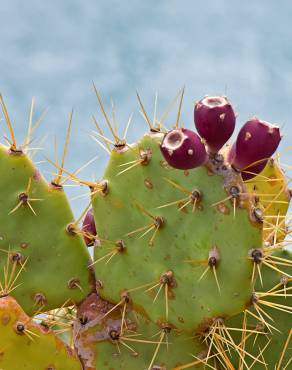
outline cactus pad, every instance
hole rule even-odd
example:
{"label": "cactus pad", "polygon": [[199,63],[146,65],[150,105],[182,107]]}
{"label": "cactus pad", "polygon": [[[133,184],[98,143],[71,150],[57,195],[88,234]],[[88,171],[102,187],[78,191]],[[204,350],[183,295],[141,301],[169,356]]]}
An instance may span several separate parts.
{"label": "cactus pad", "polygon": [[26,313],[31,314],[39,310],[47,310],[62,306],[66,302],[79,302],[91,291],[90,283],[91,275],[88,268],[89,255],[81,236],[75,233],[68,225],[74,222],[72,213],[63,190],[45,182],[28,157],[22,153],[15,153],[1,145],[0,150],[0,170],[3,175],[0,182],[0,269],[1,295],[11,294],[15,297]]}
{"label": "cactus pad", "polygon": [[248,257],[249,250],[261,246],[262,223],[252,203],[252,197],[245,195],[244,185],[239,175],[224,163],[222,156],[211,157],[207,165],[188,171],[175,170],[166,165],[158,148],[163,136],[159,134],[146,134],[137,145],[112,151],[109,163],[103,178],[108,181],[108,195],[94,195],[92,201],[100,246],[95,248],[95,268],[102,285],[100,293],[105,299],[120,306],[125,302],[125,295],[134,308],[156,323],[168,321],[174,328],[186,330],[201,330],[212,317],[220,315],[225,317],[242,311],[250,300],[252,264]]}

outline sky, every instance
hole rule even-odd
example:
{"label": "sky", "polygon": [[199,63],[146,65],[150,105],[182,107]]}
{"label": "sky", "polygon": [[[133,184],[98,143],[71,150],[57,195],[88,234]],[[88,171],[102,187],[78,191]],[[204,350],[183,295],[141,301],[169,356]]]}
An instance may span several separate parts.
{"label": "sky", "polygon": [[[111,114],[113,100],[119,131],[123,130],[129,117],[133,112],[133,119],[128,138],[129,142],[137,140],[147,128],[140,114],[136,96],[136,89],[141,96],[149,115],[153,115],[155,93],[158,92],[158,118],[181,87],[185,85],[185,96],[182,109],[182,121],[185,127],[193,128],[193,103],[206,95],[226,94],[238,113],[237,132],[247,119],[254,115],[282,127],[283,137],[279,151],[282,155],[283,164],[292,163],[291,151],[285,150],[292,142],[292,29],[291,24],[292,4],[291,0],[270,1],[207,0],[203,1],[167,0],[155,1],[63,0],[46,2],[34,0],[5,0],[0,2],[0,89],[8,108],[18,141],[22,142],[26,134],[30,106],[32,97],[36,98],[35,119],[41,114],[42,110],[48,108],[43,122],[35,134],[34,145],[44,147],[35,157],[36,161],[46,161],[44,157],[55,158],[56,146],[60,158],[66,133],[70,111],[74,108],[72,131],[65,167],[71,172],[95,157],[99,157],[79,175],[84,179],[101,178],[108,156],[89,135],[93,128],[92,114],[105,126],[92,86],[93,80],[102,95],[106,109]],[[80,213],[87,200],[82,198],[71,202],[76,215]],[[46,163],[40,163],[44,175],[49,180],[54,169]],[[85,189],[69,188],[70,199],[86,191]],[[7,130],[3,119],[0,123],[1,138]],[[173,124],[176,111],[175,107],[166,124]],[[45,135],[46,139],[42,144],[38,144]]]}

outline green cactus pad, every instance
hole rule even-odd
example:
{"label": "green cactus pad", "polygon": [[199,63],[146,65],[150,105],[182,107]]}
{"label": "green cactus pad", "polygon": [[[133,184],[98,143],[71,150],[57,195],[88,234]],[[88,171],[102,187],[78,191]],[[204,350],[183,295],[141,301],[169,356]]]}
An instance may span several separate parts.
{"label": "green cactus pad", "polygon": [[22,153],[14,153],[2,145],[0,151],[0,170],[2,174],[0,184],[0,280],[0,294],[4,295],[10,292],[15,297],[26,313],[31,314],[39,310],[49,310],[61,306],[66,302],[80,302],[91,290],[90,282],[91,274],[87,267],[90,259],[87,249],[80,235],[67,231],[67,226],[74,221],[72,212],[62,189],[47,184],[33,165],[30,159]]}
{"label": "green cactus pad", "polygon": [[[79,355],[83,360],[83,364],[87,370],[95,369],[100,370],[121,370],[125,369],[132,370],[143,370],[150,369],[170,370],[185,363],[193,363],[198,362],[196,366],[191,367],[195,369],[203,369],[202,360],[206,353],[204,345],[200,344],[198,338],[191,335],[164,327],[159,327],[141,315],[130,310],[126,312],[123,319],[123,310],[118,311],[110,311],[113,306],[102,300],[97,295],[91,295],[82,304],[79,310],[78,315],[79,321],[76,321],[74,329],[75,344]],[[123,326],[123,330],[121,334],[121,326]]]}
{"label": "green cactus pad", "polygon": [[4,370],[34,370],[38,369],[47,370],[81,370],[81,364],[70,348],[66,346],[50,331],[32,321],[32,319],[25,314],[15,300],[11,297],[0,297],[0,368]]}
{"label": "green cactus pad", "polygon": [[[155,350],[158,348],[160,339],[163,334],[159,332],[159,328],[155,325],[138,315],[139,323],[137,329],[137,340],[145,341],[145,343],[135,342],[135,336],[130,336],[136,333],[131,331],[124,334],[124,338],[117,340],[116,343],[110,339],[96,344],[96,369],[102,369],[109,370],[113,369],[118,370],[128,369],[139,370],[149,369],[170,370],[183,364],[188,363],[198,363],[192,366],[193,369],[204,369],[203,364],[198,359],[203,359],[205,352],[197,340],[190,338],[189,335],[171,332],[173,333],[163,335],[162,343],[159,348],[157,355],[154,360]],[[125,347],[122,342],[132,348],[130,349]],[[104,329],[99,331],[101,335]]]}
{"label": "green cactus pad", "polygon": [[[248,251],[255,247],[260,247],[262,242],[262,222],[260,210],[253,208],[252,197],[247,195],[240,175],[228,167],[221,156],[211,157],[207,165],[188,171],[182,171],[169,168],[163,160],[159,147],[162,134],[146,134],[138,144],[129,148],[118,148],[111,153],[110,160],[103,178],[108,181],[108,194],[93,194],[92,201],[100,246],[95,248],[95,269],[102,286],[100,293],[106,300],[115,303],[122,302],[124,293],[129,293],[129,299],[134,308],[156,323],[165,322],[180,330],[204,330],[211,318],[218,316],[226,317],[241,312],[249,302],[251,291],[252,264],[248,257]],[[232,190],[236,193],[233,199],[229,194]],[[216,267],[212,265],[212,257],[215,257]],[[216,285],[215,270],[220,288]],[[130,166],[134,167],[121,173]],[[233,203],[236,207],[233,215]]]}

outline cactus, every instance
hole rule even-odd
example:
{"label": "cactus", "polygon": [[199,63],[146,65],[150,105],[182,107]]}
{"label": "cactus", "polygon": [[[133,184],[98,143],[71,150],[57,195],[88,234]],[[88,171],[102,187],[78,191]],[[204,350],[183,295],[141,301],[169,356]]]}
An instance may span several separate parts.
{"label": "cactus", "polygon": [[[253,119],[244,124],[233,146],[224,145],[234,132],[235,112],[226,97],[206,97],[195,104],[194,119],[199,134],[181,126],[180,119],[184,90],[181,94],[176,121],[171,130],[166,130],[160,120],[151,121],[138,94],[138,101],[149,130],[134,144],[127,143],[125,137],[120,138],[105,109],[98,91],[94,86],[98,102],[114,141],[107,139],[96,121],[97,132],[94,137],[110,155],[102,180],[94,182],[80,180],[76,173],[69,173],[64,166],[72,120],[71,114],[62,163],[49,162],[56,168],[57,174],[49,184],[45,181],[27,154],[28,138],[23,146],[17,146],[8,112],[1,96],[0,101],[10,134],[9,146],[0,145],[0,168],[3,175],[0,182],[0,367],[6,370],[31,369],[137,370],[228,369],[288,369],[291,364],[291,296],[292,262],[291,253],[283,249],[289,245],[290,221],[287,215],[291,194],[286,176],[277,158],[271,158],[281,139],[279,129],[264,121]],[[69,179],[89,187],[91,197],[89,205],[75,221],[62,185]]]}

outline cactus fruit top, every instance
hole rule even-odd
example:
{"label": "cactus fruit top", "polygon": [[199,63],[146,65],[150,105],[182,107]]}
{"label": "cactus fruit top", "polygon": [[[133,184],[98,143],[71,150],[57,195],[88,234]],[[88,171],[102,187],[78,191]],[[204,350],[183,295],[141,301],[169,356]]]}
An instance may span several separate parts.
{"label": "cactus fruit top", "polygon": [[236,168],[242,171],[242,175],[244,180],[250,179],[263,170],[268,160],[275,152],[280,142],[281,137],[279,128],[267,122],[254,118],[245,123],[241,129],[234,144],[230,150],[228,160]]}
{"label": "cactus fruit top", "polygon": [[195,125],[201,137],[206,141],[209,151],[215,153],[219,151],[232,135],[235,127],[236,116],[230,103],[225,96],[215,96],[211,97],[207,96],[195,104],[194,115]]}
{"label": "cactus fruit top", "polygon": [[207,159],[207,154],[204,145],[201,140],[201,139],[196,133],[192,131],[187,129],[182,128],[169,131],[164,137],[162,142],[160,146],[160,150],[168,164],[177,169],[182,169],[186,170],[198,167],[205,163]]}

